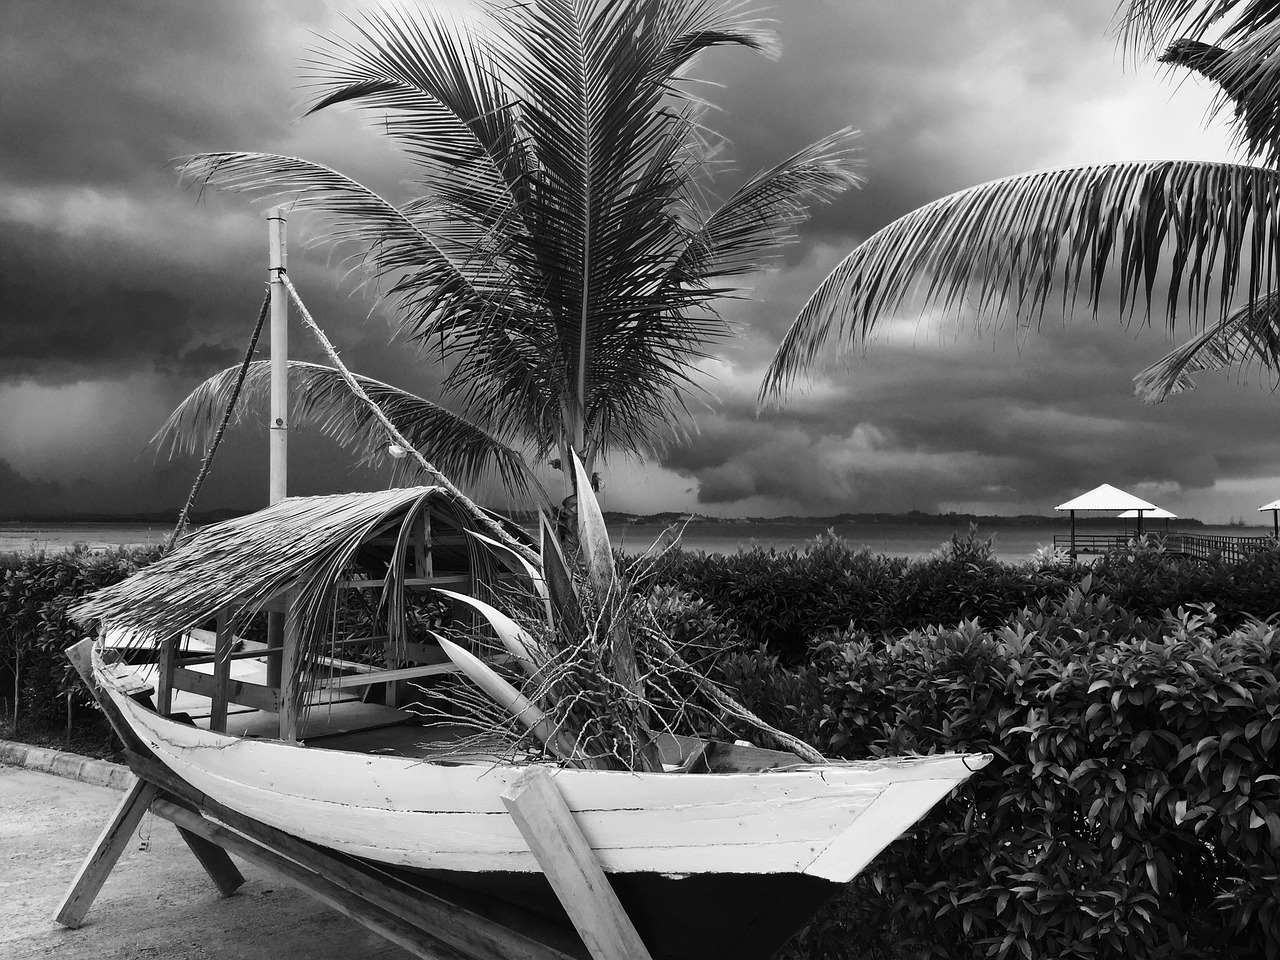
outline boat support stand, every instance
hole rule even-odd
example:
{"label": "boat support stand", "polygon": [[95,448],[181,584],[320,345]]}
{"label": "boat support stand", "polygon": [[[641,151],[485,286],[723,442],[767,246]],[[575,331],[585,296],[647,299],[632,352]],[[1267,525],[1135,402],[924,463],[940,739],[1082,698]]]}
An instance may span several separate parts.
{"label": "boat support stand", "polygon": [[502,798],[578,933],[571,930],[500,900],[432,880],[395,876],[368,862],[318,847],[230,809],[186,784],[154,758],[129,727],[111,699],[98,689],[91,670],[92,641],[85,640],[68,649],[67,655],[124,744],[126,760],[137,779],[115,811],[61,903],[55,920],[65,926],[78,928],[146,811],[173,822],[224,898],[232,895],[245,880],[228,853],[260,866],[423,960],[650,960],[650,956],[551,778],[544,771],[530,771],[511,786]]}

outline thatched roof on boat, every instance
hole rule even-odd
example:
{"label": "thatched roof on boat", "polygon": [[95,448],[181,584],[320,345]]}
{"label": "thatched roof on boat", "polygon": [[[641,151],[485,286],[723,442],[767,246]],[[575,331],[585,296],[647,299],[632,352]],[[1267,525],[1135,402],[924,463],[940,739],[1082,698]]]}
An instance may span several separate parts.
{"label": "thatched roof on boat", "polygon": [[[448,493],[440,487],[424,486],[372,492],[284,499],[261,511],[200,529],[167,556],[120,583],[96,592],[69,612],[73,619],[83,624],[94,620],[157,635],[172,635],[202,624],[225,608],[236,618],[250,615],[288,589],[304,621],[317,625],[332,600],[335,581],[356,563],[372,538],[380,534],[397,537],[397,553],[402,553],[411,536],[410,525],[428,502],[434,515],[444,517],[460,530],[479,530],[474,517],[453,504]],[[475,547],[469,542],[453,548],[465,558]],[[391,552],[384,548],[382,562],[385,571]]]}

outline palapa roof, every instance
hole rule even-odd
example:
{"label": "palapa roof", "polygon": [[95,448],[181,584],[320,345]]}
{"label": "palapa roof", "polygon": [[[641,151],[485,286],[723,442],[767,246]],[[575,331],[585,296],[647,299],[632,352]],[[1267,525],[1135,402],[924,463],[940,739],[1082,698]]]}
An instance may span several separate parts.
{"label": "palapa roof", "polygon": [[1106,483],[1058,506],[1055,510],[1098,511],[1106,511],[1141,510],[1146,517],[1153,511],[1159,508],[1155,505]]}
{"label": "palapa roof", "polygon": [[[374,492],[287,498],[255,513],[201,528],[171,553],[122,582],[98,591],[70,611],[71,618],[83,624],[94,620],[167,636],[200,625],[227,607],[235,617],[251,614],[286,588],[296,591],[300,601],[317,613],[331,595],[334,580],[350,565],[363,543],[381,529],[402,528],[406,536],[408,522],[426,502],[436,497],[452,506],[450,495],[440,487],[422,486]],[[461,526],[470,526],[468,514],[454,509]]]}

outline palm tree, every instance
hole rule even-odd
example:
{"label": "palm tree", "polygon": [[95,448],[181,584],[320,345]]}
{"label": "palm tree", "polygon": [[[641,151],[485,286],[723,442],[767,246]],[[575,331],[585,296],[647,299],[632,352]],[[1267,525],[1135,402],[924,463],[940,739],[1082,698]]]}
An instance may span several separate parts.
{"label": "palm tree", "polygon": [[[512,486],[527,481],[524,454],[568,465],[575,450],[591,472],[610,453],[642,456],[679,434],[695,384],[694,363],[732,329],[714,309],[740,279],[766,265],[806,216],[808,203],[830,199],[858,182],[849,129],[836,132],[751,178],[713,210],[706,201],[709,173],[722,142],[705,127],[706,104],[688,70],[700,52],[733,45],[770,53],[775,47],[764,22],[733,0],[546,0],[517,4],[480,0],[477,19],[464,22],[436,6],[385,6],[347,19],[352,37],[329,39],[309,64],[316,95],[307,114],[343,104],[365,109],[404,155],[422,195],[399,207],[333,169],[298,158],[258,153],[208,153],[186,159],[180,169],[187,180],[312,214],[322,241],[352,253],[392,308],[397,332],[446,368],[442,407],[384,383],[376,389],[394,423],[440,468],[465,482],[493,468]],[[387,442],[373,418],[356,419],[332,371],[311,368],[295,380],[294,400],[335,436],[369,453]],[[198,388],[170,420],[165,436],[196,445],[233,380],[224,372]]]}
{"label": "palm tree", "polygon": [[[1096,318],[1108,279],[1115,284],[1122,318],[1163,306],[1166,325],[1172,332],[1181,313],[1205,333],[1138,376],[1140,392],[1152,397],[1188,386],[1188,372],[1236,362],[1248,355],[1274,366],[1280,359],[1276,296],[1280,293],[1280,100],[1275,92],[1280,60],[1271,55],[1280,41],[1280,5],[1268,0],[1127,0],[1120,15],[1122,33],[1131,47],[1149,55],[1163,49],[1162,61],[1201,72],[1221,86],[1218,108],[1230,111],[1234,131],[1251,164],[1163,161],[1100,164],[1014,176],[965,190],[923,206],[872,235],[839,264],[807,301],[776,353],[760,390],[760,401],[782,396],[832,337],[845,346],[865,342],[878,321],[910,303],[985,316],[1012,315],[1020,325],[1036,323],[1052,303],[1069,314],[1082,296]],[[1167,288],[1161,305],[1155,291],[1162,282]],[[1212,35],[1221,46],[1204,43]]]}

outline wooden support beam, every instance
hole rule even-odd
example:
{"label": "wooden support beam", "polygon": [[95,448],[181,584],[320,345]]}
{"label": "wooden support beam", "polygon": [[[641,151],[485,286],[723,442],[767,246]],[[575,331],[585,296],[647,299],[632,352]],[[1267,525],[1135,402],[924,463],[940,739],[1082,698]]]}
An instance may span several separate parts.
{"label": "wooden support beam", "polygon": [[[227,698],[231,702],[270,712],[277,712],[281,710],[281,695],[275,688],[246,681],[227,679]],[[174,684],[179,689],[211,698],[215,695],[217,681],[213,675],[180,667],[174,670]]]}
{"label": "wooden support beam", "polygon": [[621,904],[553,780],[544,770],[532,768],[516,780],[502,795],[502,799],[594,960],[651,960],[648,951]]}
{"label": "wooden support beam", "polygon": [[[332,886],[375,907],[374,916],[394,915],[472,960],[584,960],[585,952],[568,931],[533,916],[520,913],[517,908],[506,907],[511,926],[427,891],[404,883],[354,859],[322,849],[223,806],[190,786],[152,759],[128,753],[127,762],[141,776],[154,777],[166,791],[206,812],[255,844],[305,872],[292,876],[307,891],[317,894],[317,885],[332,894]],[[260,863],[249,853],[227,847],[247,859]],[[342,902],[349,908],[364,909],[344,898]],[[341,907],[320,896],[323,901],[345,913]]]}
{"label": "wooden support beam", "polygon": [[[141,758],[156,769],[165,770],[160,763],[152,758],[147,747],[133,730],[113,700],[100,689],[94,677],[92,665],[93,640],[85,639],[67,649],[65,654],[89,691],[98,703],[117,736],[125,746],[127,755]],[[224,851],[203,841],[198,837],[180,829],[182,837],[209,875],[223,896],[230,896],[243,881],[238,869]],[[119,855],[118,851],[106,865],[98,885],[99,889]],[[63,904],[65,909],[80,882],[78,877]],[[80,912],[81,919],[97,892],[95,888]],[[127,808],[123,801],[116,815]],[[139,766],[131,764],[136,776]],[[95,851],[104,844],[101,837]]]}
{"label": "wooden support beam", "polygon": [[56,923],[72,928],[79,927],[108,876],[120,857],[141,820],[158,793],[158,787],[146,781],[137,780],[121,801],[82,865],[66,894],[55,916]]}
{"label": "wooden support beam", "polygon": [[[443,574],[439,576],[407,577],[403,581],[405,588],[422,589],[434,587],[448,587],[460,590],[468,588],[472,580],[471,573]],[[383,589],[388,582],[384,577],[379,579],[359,579],[341,580],[336,583],[338,587],[348,589]]]}
{"label": "wooden support beam", "polygon": [[458,672],[459,668],[451,662],[447,664],[432,664],[385,670],[378,669],[353,675],[339,676],[319,681],[315,687],[320,690],[333,690],[372,685],[378,683],[399,681]]}
{"label": "wooden support beam", "polygon": [[178,652],[178,645],[181,639],[178,634],[160,639],[156,688],[156,709],[161,716],[168,716],[172,708],[175,669]]}
{"label": "wooden support beam", "polygon": [[218,611],[214,654],[213,693],[211,700],[211,707],[209,729],[216,732],[226,732],[231,659],[234,635],[227,608]]}
{"label": "wooden support beam", "polygon": [[467,540],[465,534],[452,537],[443,537],[433,533],[431,509],[429,505],[423,510],[423,537],[426,547],[422,576],[429,578],[434,577],[434,547],[449,544],[461,544]]}
{"label": "wooden support beam", "polygon": [[289,742],[297,742],[303,713],[305,692],[298,682],[300,673],[298,660],[300,653],[299,647],[301,638],[299,618],[294,596],[290,593],[286,599],[287,611],[284,629],[283,652],[281,659],[279,717],[279,739]]}
{"label": "wooden support beam", "polygon": [[369,902],[286,857],[205,819],[199,814],[167,801],[159,800],[153,806],[156,814],[258,865],[285,880],[293,883],[331,908],[351,918],[423,960],[472,960],[468,956],[413,925],[402,917]]}
{"label": "wooden support beam", "polygon": [[413,537],[412,544],[414,577],[419,578],[424,578],[428,576],[427,567],[427,516],[429,512],[429,507],[425,506],[416,515],[413,522]]}
{"label": "wooden support beam", "polygon": [[[281,655],[282,651],[277,649],[234,650],[225,657],[229,661],[236,661],[250,659],[264,659]],[[178,659],[176,663],[177,667],[189,667],[216,663],[219,659],[214,653],[194,656],[185,656]]]}
{"label": "wooden support beam", "polygon": [[231,897],[245,882],[243,875],[224,849],[206,838],[179,825],[178,829],[182,838],[215,885],[223,898]]}

